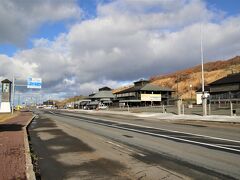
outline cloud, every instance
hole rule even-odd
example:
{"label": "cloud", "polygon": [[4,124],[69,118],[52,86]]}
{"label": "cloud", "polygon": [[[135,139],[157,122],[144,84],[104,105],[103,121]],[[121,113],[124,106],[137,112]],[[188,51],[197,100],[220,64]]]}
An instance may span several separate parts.
{"label": "cloud", "polygon": [[[43,92],[59,94],[59,96],[68,96],[71,94],[87,94],[97,90],[102,86],[116,87],[127,81],[131,81],[151,76],[170,72],[195,65],[200,63],[200,26],[203,25],[204,55],[205,60],[212,59],[212,60],[228,58],[239,54],[240,38],[240,28],[239,24],[240,20],[240,16],[230,17],[224,17],[222,12],[209,9],[203,1],[189,1],[185,0],[181,1],[140,1],[122,0],[104,4],[98,4],[97,18],[84,20],[76,23],[70,27],[68,32],[59,35],[52,41],[43,38],[34,40],[34,48],[19,51],[11,58],[4,55],[0,55],[0,76],[13,73],[12,71],[18,72],[23,78],[27,75],[38,77],[42,77],[44,86]],[[3,68],[4,65],[13,66],[7,70]]]}
{"label": "cloud", "polygon": [[46,22],[54,22],[71,18],[79,18],[82,12],[80,8],[79,8],[74,0],[70,0],[66,1],[62,0],[54,1],[56,0],[48,0],[44,1],[38,0],[31,1],[27,0],[20,0],[22,1],[14,0],[0,0],[0,35],[1,33],[0,40],[1,43],[16,44],[22,46],[30,34],[39,27]]}

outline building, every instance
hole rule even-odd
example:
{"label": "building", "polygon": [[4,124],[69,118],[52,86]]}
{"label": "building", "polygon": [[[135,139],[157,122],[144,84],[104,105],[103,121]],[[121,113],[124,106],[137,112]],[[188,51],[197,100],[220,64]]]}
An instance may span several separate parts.
{"label": "building", "polygon": [[115,98],[115,96],[112,92],[112,89],[108,87],[102,87],[104,88],[100,88],[99,90],[100,91],[94,94],[95,95],[90,95],[89,98],[93,101],[97,101],[106,105],[108,105],[112,103]]}
{"label": "building", "polygon": [[80,100],[76,103],[77,105],[78,106],[74,108],[82,109],[86,109],[87,104],[91,102],[91,100],[89,99],[82,99],[84,100]]}
{"label": "building", "polygon": [[150,84],[148,80],[141,80],[134,82],[134,86],[129,88],[115,93],[120,106],[124,105],[135,106],[144,106],[155,105],[159,105],[163,104],[168,105],[172,99],[172,94],[173,90],[171,90],[171,89]]}
{"label": "building", "polygon": [[53,100],[48,100],[43,102],[43,107],[46,108],[55,108],[56,106],[56,102]]}
{"label": "building", "polygon": [[115,96],[112,92],[112,89],[108,87],[102,87],[102,89],[101,87],[97,93],[94,93],[90,94],[88,98],[92,101],[90,102],[89,102],[85,105],[89,108],[87,109],[96,109],[100,103],[101,104],[108,106],[111,106],[114,100],[115,100]]}
{"label": "building", "polygon": [[233,102],[240,102],[240,73],[235,73],[222,78],[209,84],[210,88],[210,98],[211,102],[223,102],[229,101],[231,100]]}
{"label": "building", "polygon": [[44,100],[43,105],[50,106],[54,106],[56,104],[54,100],[48,100],[46,101],[45,102]]}
{"label": "building", "polygon": [[1,80],[2,85],[1,94],[1,100],[0,113],[10,113],[11,111],[11,100],[12,86],[12,82],[7,79],[6,79],[2,81]]}

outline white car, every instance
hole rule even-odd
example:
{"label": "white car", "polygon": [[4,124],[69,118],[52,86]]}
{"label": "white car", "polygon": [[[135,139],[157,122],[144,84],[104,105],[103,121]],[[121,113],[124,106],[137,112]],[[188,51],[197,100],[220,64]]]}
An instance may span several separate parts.
{"label": "white car", "polygon": [[99,104],[98,109],[103,110],[109,109],[107,108],[109,107],[103,104]]}

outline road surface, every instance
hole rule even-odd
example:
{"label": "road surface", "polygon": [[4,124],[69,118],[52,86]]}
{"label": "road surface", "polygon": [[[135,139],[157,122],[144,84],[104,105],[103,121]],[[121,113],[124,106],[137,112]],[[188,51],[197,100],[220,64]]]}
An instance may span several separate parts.
{"label": "road surface", "polygon": [[240,179],[240,134],[239,125],[214,124],[204,123],[196,123],[192,124],[178,121],[170,122],[151,119],[138,118],[130,116],[102,114],[93,114],[66,112],[59,111],[37,111],[38,117],[34,120],[29,129],[33,148],[39,158],[39,163],[42,179],[49,179],[114,179],[189,179]]}

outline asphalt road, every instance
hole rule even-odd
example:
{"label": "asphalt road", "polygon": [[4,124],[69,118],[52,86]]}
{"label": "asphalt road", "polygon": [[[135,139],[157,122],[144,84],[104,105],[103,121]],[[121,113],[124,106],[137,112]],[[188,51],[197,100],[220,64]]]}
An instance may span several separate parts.
{"label": "asphalt road", "polygon": [[[124,179],[136,179],[140,178],[149,179],[158,179],[162,178],[175,179],[179,178],[184,179],[190,178],[197,179],[213,179],[217,178],[224,179],[240,179],[240,135],[238,126],[213,124],[194,124],[175,122],[157,121],[126,116],[102,115],[95,115],[57,111],[36,112],[40,115],[33,123],[30,128],[30,134],[32,141],[33,147],[40,159],[40,168],[43,179],[61,178],[63,179],[85,177],[86,179],[101,178],[113,179],[122,177]],[[85,147],[89,152],[94,151],[100,152],[105,150],[101,156],[97,153],[101,162],[99,166],[108,165],[103,169],[85,174],[82,172],[87,169],[81,166],[74,171],[74,167],[70,166],[66,169],[66,162],[70,161],[72,157],[78,157],[75,153],[69,155],[68,151],[61,152],[58,148],[71,150],[79,146],[77,144],[81,147]],[[120,150],[126,152],[129,156],[124,157],[111,150],[106,150],[106,144],[101,148],[102,144],[98,142],[99,137],[104,138],[104,142],[111,145],[111,149]],[[55,154],[54,148],[64,154],[64,158]],[[116,169],[123,169],[119,172],[106,171],[113,168],[115,164]],[[83,131],[86,133],[87,137],[78,135]],[[89,167],[95,169],[99,163],[96,163]],[[61,137],[54,141],[50,138],[57,136]],[[94,141],[90,137],[93,135],[97,137]],[[145,167],[143,171],[139,171],[139,167]],[[48,128],[53,128],[49,135]],[[74,137],[74,131],[79,131]],[[61,158],[63,158],[63,163],[59,163]],[[67,136],[72,137],[64,140]],[[67,133],[66,127],[70,129]],[[130,166],[128,162],[133,162]],[[53,145],[57,142],[58,146]],[[110,154],[113,154],[109,160]],[[81,157],[80,159],[87,155]]]}

